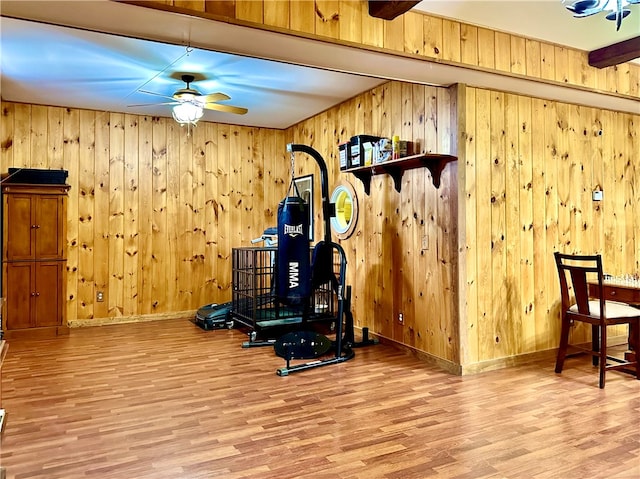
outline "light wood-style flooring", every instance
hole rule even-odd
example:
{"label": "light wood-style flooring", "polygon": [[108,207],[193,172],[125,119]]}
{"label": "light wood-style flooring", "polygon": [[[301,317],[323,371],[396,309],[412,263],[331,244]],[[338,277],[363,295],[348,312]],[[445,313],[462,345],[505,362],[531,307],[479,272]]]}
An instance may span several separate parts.
{"label": "light wood-style flooring", "polygon": [[569,358],[561,375],[555,375],[553,360],[465,377],[452,376],[386,344],[356,350],[356,357],[348,362],[280,377],[274,371],[285,363],[268,348],[241,349],[246,336],[237,330],[203,331],[187,319],[71,330],[71,336],[54,339],[11,341],[3,369],[2,405],[8,412],[0,459],[8,478],[67,479],[93,478],[108,479],[303,478],[307,479],[532,478],[640,478],[640,382],[628,374],[609,372],[605,390],[598,389],[597,374],[587,357]]}

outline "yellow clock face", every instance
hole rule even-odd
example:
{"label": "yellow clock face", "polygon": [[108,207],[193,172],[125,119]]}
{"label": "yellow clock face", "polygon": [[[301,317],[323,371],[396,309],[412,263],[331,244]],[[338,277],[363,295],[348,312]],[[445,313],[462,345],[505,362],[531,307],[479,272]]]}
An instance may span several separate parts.
{"label": "yellow clock face", "polygon": [[334,190],[331,196],[331,203],[335,204],[335,216],[331,218],[331,226],[334,232],[339,239],[346,239],[354,232],[357,221],[358,213],[358,206],[356,194],[351,184],[347,182],[341,182]]}

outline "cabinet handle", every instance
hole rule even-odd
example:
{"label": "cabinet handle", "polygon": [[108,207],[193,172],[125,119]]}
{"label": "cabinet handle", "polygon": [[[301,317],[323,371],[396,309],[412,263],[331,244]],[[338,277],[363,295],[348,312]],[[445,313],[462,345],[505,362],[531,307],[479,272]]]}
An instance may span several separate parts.
{"label": "cabinet handle", "polygon": [[32,298],[34,296],[36,296],[36,292],[32,292],[31,294]]}
{"label": "cabinet handle", "polygon": [[40,296],[40,293],[38,292],[37,291],[35,295],[37,296]]}
{"label": "cabinet handle", "polygon": [[32,229],[36,229],[38,226],[34,224],[34,225],[31,226]]}

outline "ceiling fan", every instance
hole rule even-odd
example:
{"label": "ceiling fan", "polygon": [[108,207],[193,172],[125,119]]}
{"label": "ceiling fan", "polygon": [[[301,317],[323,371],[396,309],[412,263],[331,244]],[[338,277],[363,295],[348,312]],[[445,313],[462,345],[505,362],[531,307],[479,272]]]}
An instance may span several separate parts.
{"label": "ceiling fan", "polygon": [[606,15],[606,19],[616,22],[616,30],[619,30],[623,19],[627,17],[632,12],[625,7],[631,4],[640,4],[640,0],[577,0],[570,3],[570,0],[562,0],[566,8],[573,13],[575,18],[580,18],[596,14],[608,10],[611,12]]}
{"label": "ceiling fan", "polygon": [[142,93],[163,97],[172,100],[168,102],[133,105],[128,105],[132,107],[139,106],[173,105],[173,118],[182,125],[186,124],[195,126],[198,120],[202,117],[204,109],[207,109],[242,115],[248,112],[247,108],[224,104],[218,102],[231,99],[228,95],[219,92],[215,93],[203,94],[189,85],[196,80],[194,74],[181,74],[180,78],[187,86],[179,89],[170,96],[144,90],[137,90]]}

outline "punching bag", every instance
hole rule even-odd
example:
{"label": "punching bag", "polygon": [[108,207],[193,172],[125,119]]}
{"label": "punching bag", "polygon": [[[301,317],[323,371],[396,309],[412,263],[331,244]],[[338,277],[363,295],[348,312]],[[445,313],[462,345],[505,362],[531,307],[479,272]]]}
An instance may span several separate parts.
{"label": "punching bag", "polygon": [[277,217],[278,237],[276,273],[276,296],[281,303],[289,305],[304,305],[308,301],[311,291],[309,233],[309,221],[307,205],[299,195],[287,197],[279,203]]}

